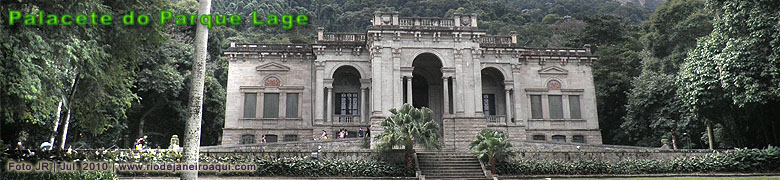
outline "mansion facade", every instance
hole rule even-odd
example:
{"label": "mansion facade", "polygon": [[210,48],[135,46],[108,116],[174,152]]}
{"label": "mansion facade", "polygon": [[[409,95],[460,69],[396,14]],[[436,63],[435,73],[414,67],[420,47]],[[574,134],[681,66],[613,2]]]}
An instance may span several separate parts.
{"label": "mansion facade", "polygon": [[381,133],[380,122],[391,115],[388,109],[401,107],[405,102],[417,107],[429,107],[433,112],[433,120],[440,124],[444,148],[466,148],[477,132],[486,128],[507,132],[513,141],[550,141],[595,144],[602,144],[597,114],[594,84],[591,65],[596,58],[587,49],[547,48],[529,48],[517,46],[517,37],[513,32],[506,36],[490,36],[478,28],[476,14],[455,14],[450,18],[399,17],[399,13],[375,13],[372,22],[365,33],[331,33],[319,27],[316,44],[233,44],[224,54],[229,60],[225,125],[222,140],[223,145],[259,143],[263,135],[266,142],[299,141],[318,140],[324,129],[333,140],[340,129],[346,129],[353,138],[359,129],[370,130],[370,134]]}

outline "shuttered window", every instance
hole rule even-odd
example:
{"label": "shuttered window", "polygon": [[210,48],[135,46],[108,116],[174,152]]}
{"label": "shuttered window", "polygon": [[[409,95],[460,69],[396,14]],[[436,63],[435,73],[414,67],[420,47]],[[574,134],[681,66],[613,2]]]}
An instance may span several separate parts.
{"label": "shuttered window", "polygon": [[581,115],[580,106],[580,97],[577,95],[570,95],[569,97],[569,101],[570,113],[571,119],[582,119]]}
{"label": "shuttered window", "polygon": [[277,93],[266,93],[264,94],[263,113],[263,118],[278,118],[279,114],[279,94]]}
{"label": "shuttered window", "polygon": [[245,96],[244,103],[244,110],[243,117],[246,118],[256,118],[256,112],[257,94],[255,93],[245,93],[244,96]]}
{"label": "shuttered window", "polygon": [[549,95],[548,98],[550,119],[563,119],[563,115],[562,98],[560,95]]}
{"label": "shuttered window", "polygon": [[284,117],[291,118],[298,118],[298,94],[296,93],[288,93],[286,99],[286,116]]}
{"label": "shuttered window", "polygon": [[531,101],[532,119],[543,119],[542,110],[541,95],[531,95]]}

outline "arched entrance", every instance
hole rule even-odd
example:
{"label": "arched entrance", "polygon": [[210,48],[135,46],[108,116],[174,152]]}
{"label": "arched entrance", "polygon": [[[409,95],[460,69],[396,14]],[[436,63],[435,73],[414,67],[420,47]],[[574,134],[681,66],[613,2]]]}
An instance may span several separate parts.
{"label": "arched entrance", "polygon": [[332,112],[327,112],[332,114],[335,122],[349,123],[354,122],[359,122],[361,113],[363,111],[360,107],[360,96],[361,92],[360,87],[361,87],[360,80],[361,77],[359,71],[355,68],[351,66],[340,66],[333,74],[333,104],[329,104],[334,107]]}
{"label": "arched entrance", "polygon": [[504,77],[500,71],[493,67],[488,67],[481,70],[482,86],[482,98],[481,96],[483,112],[489,124],[490,123],[505,123],[508,118],[509,118],[507,105],[511,105],[507,101],[510,94],[505,90]]}
{"label": "arched entrance", "polygon": [[432,118],[440,125],[442,125],[443,99],[443,82],[441,69],[442,65],[441,60],[433,54],[429,53],[424,53],[417,56],[414,60],[412,64],[414,68],[412,74],[412,102],[413,106],[418,108],[423,107],[428,107],[433,111]]}

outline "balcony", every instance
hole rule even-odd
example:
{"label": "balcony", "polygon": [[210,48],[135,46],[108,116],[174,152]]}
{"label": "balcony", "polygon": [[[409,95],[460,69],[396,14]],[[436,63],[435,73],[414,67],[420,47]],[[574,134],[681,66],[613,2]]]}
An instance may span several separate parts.
{"label": "balcony", "polygon": [[496,124],[502,124],[506,122],[506,116],[504,115],[487,115],[486,118],[487,123]]}
{"label": "balcony", "polygon": [[334,121],[334,122],[343,123],[353,123],[360,122],[361,116],[359,115],[333,115]]}

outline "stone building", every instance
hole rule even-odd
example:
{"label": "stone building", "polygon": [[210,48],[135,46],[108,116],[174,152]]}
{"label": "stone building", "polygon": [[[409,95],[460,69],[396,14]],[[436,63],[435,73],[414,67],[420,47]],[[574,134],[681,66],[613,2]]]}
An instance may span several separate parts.
{"label": "stone building", "polygon": [[264,135],[267,142],[288,141],[309,141],[318,139],[324,129],[332,139],[336,136],[339,129],[349,129],[349,136],[356,136],[359,128],[370,129],[372,135],[381,132],[380,122],[391,114],[388,110],[409,102],[416,107],[429,107],[433,112],[433,119],[441,125],[444,148],[464,148],[479,130],[487,128],[508,132],[513,141],[550,141],[595,144],[602,143],[597,117],[596,103],[591,65],[596,58],[587,49],[551,48],[530,48],[517,46],[517,37],[512,33],[507,36],[488,36],[485,31],[478,28],[477,17],[473,14],[456,14],[451,18],[399,17],[398,13],[375,13],[371,24],[364,33],[332,33],[318,28],[316,44],[232,44],[225,54],[229,61],[225,126],[222,141],[223,145],[258,143]]}

